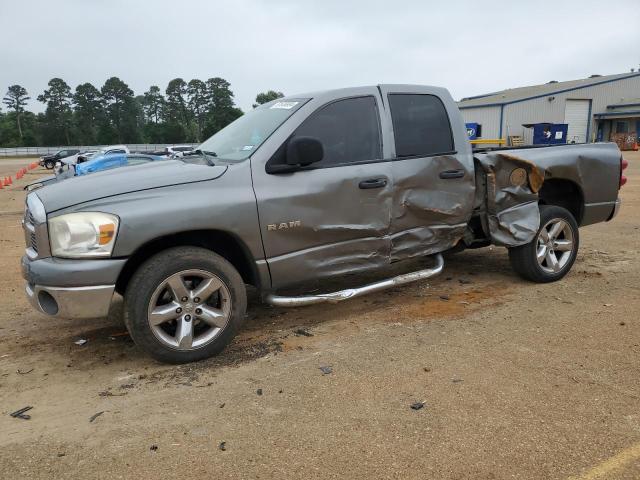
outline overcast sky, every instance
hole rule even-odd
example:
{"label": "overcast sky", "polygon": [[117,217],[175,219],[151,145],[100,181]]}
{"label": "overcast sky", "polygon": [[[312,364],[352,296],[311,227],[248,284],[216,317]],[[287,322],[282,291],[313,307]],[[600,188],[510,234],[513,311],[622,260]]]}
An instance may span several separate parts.
{"label": "overcast sky", "polygon": [[385,83],[414,83],[447,87],[456,98],[525,85],[582,78],[595,74],[623,73],[637,67],[640,60],[639,0],[617,0],[611,4],[601,1],[486,1],[318,0],[240,0],[223,2],[200,0],[0,0],[0,89],[4,95],[8,86],[16,83],[26,87],[32,98],[31,109],[42,110],[35,100],[51,77],[61,77],[73,87],[88,80],[99,88],[113,74],[124,80],[139,95],[154,83],[164,90],[169,79],[222,77],[230,81],[238,106],[247,111],[258,92],[273,89],[289,94],[328,88]]}

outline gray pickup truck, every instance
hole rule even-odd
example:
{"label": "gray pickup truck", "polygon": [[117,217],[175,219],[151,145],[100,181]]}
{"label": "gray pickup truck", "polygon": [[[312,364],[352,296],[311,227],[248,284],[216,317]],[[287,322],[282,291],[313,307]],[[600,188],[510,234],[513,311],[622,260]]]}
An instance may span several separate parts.
{"label": "gray pickup truck", "polygon": [[[28,297],[35,309],[49,316],[83,318],[107,316],[115,292],[124,296],[124,321],[134,341],[159,361],[178,363],[193,361],[219,353],[241,328],[247,306],[246,285],[253,285],[271,305],[298,306],[321,302],[333,302],[436,275],[443,270],[443,251],[492,245],[506,246],[514,269],[524,278],[538,282],[557,281],[569,271],[577,255],[580,226],[611,220],[617,214],[624,162],[616,145],[610,143],[472,151],[461,115],[446,89],[422,86],[384,85],[318,92],[279,99],[250,111],[203,143],[192,155],[177,159],[107,171],[47,186],[28,193],[24,221],[27,248],[21,264]],[[392,263],[429,255],[433,266],[355,288],[315,294],[319,280],[388,267]]]}

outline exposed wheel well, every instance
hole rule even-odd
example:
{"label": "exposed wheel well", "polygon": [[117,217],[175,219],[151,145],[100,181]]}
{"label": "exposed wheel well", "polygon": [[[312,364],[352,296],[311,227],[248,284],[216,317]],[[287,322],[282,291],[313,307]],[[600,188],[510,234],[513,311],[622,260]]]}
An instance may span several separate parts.
{"label": "exposed wheel well", "polygon": [[584,201],[582,192],[579,186],[575,183],[569,180],[559,179],[549,179],[544,181],[543,185],[539,193],[539,203],[546,205],[554,205],[562,207],[568,210],[574,217],[579,226],[581,225],[584,207]]}
{"label": "exposed wheel well", "polygon": [[259,277],[252,257],[247,247],[236,237],[226,232],[215,230],[195,230],[168,235],[153,240],[139,247],[129,258],[120,274],[116,284],[116,291],[123,295],[130,279],[141,264],[154,255],[168,248],[180,246],[194,246],[206,248],[218,254],[230,262],[237,270],[245,283],[259,287]]}

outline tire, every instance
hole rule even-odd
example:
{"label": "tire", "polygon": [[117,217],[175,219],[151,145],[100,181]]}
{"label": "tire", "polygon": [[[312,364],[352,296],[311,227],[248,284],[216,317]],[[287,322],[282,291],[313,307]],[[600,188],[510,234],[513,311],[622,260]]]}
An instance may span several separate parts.
{"label": "tire", "polygon": [[[125,325],[135,343],[157,360],[167,363],[179,364],[201,360],[219,354],[236,335],[243,323],[247,304],[245,285],[239,273],[226,259],[204,248],[192,247],[176,247],[160,252],[141,265],[131,278],[125,293],[124,316]],[[198,297],[199,291],[204,298]]]}
{"label": "tire", "polygon": [[[523,278],[538,283],[547,283],[559,280],[567,274],[575,261],[579,245],[579,230],[576,220],[570,212],[562,207],[547,205],[540,205],[540,226],[535,237],[530,243],[509,249],[509,257],[513,269]],[[560,229],[554,238],[550,234],[554,233],[554,226]]]}
{"label": "tire", "polygon": [[48,160],[44,162],[44,165],[46,169],[51,170],[54,168],[55,164],[55,162],[50,160]]}

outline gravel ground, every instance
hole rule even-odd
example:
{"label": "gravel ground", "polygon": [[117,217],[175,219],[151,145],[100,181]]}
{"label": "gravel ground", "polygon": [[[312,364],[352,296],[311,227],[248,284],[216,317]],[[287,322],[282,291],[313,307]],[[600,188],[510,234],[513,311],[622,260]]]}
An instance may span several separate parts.
{"label": "gravel ground", "polygon": [[[581,251],[571,273],[560,283],[540,285],[523,282],[511,272],[505,250],[495,248],[465,252],[448,258],[441,277],[336,305],[284,310],[263,306],[252,295],[247,326],[231,347],[215,359],[179,367],[156,364],[136,348],[124,331],[118,298],[108,320],[75,321],[49,319],[32,311],[25,300],[18,262],[24,247],[19,221],[25,196],[20,187],[44,172],[41,168],[0,192],[0,457],[0,478],[211,478],[331,478],[546,479],[577,478],[640,479],[640,277],[640,154],[630,153],[629,183],[622,189],[623,207],[615,221],[581,229]],[[0,178],[31,161],[0,160]],[[9,412],[31,405],[30,420],[11,418]],[[89,340],[83,347],[73,343],[80,337]]]}

